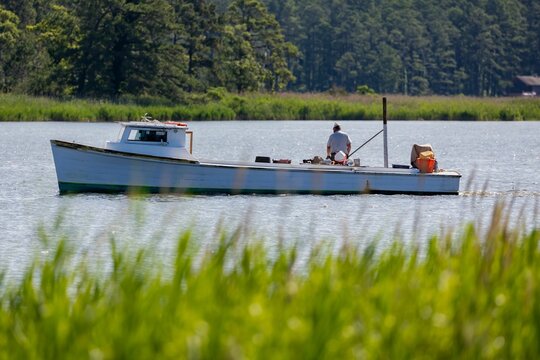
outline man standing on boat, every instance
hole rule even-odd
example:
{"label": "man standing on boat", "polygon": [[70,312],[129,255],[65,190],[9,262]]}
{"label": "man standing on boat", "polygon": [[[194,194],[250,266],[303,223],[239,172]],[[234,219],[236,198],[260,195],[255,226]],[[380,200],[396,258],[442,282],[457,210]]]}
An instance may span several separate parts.
{"label": "man standing on boat", "polygon": [[342,151],[348,156],[351,150],[351,141],[347,133],[341,131],[341,127],[339,123],[334,123],[333,132],[329,137],[327,144],[327,157],[333,161],[336,153]]}

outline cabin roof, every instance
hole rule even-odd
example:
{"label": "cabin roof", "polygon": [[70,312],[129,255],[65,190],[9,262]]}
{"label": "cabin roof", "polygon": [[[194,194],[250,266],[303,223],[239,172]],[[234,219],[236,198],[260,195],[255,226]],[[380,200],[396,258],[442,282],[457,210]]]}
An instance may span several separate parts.
{"label": "cabin roof", "polygon": [[149,128],[156,129],[188,129],[187,124],[176,122],[161,122],[156,120],[154,121],[139,121],[125,122],[121,122],[121,125],[127,127]]}
{"label": "cabin roof", "polygon": [[523,83],[528,86],[540,86],[540,77],[534,76],[517,76],[516,78]]}

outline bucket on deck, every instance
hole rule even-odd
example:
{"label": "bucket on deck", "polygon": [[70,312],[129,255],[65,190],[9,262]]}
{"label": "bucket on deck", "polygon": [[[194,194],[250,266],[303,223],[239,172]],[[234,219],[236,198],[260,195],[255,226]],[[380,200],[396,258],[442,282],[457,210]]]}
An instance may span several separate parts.
{"label": "bucket on deck", "polygon": [[436,164],[436,160],[431,158],[417,158],[416,162],[415,163],[417,168],[423,173],[433,173],[435,169]]}
{"label": "bucket on deck", "polygon": [[334,161],[339,162],[345,162],[343,161],[347,160],[347,155],[342,151],[338,151],[334,156]]}

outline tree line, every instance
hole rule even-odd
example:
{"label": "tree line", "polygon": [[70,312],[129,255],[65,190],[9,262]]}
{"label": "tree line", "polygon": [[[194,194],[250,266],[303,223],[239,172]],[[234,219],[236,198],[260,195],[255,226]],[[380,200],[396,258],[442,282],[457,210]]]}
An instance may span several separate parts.
{"label": "tree line", "polygon": [[540,2],[534,0],[191,0],[0,0],[0,91],[60,97],[118,98],[148,96],[181,100],[188,94],[204,93],[213,88],[223,88],[233,92],[287,90],[305,92],[318,92],[340,89],[350,92],[361,91],[414,95],[437,94],[445,95],[458,94],[485,96],[504,95],[511,91],[513,76],[540,73]]}
{"label": "tree line", "polygon": [[511,91],[513,78],[517,75],[540,74],[540,2],[535,0],[265,0],[270,11],[275,14],[282,26],[287,40],[297,45],[303,57],[294,72],[298,79],[294,89],[309,91],[323,91],[337,85],[351,92],[363,84],[381,93],[398,93],[410,95],[439,94],[443,95],[462,94],[481,96],[504,95]]}
{"label": "tree line", "polygon": [[297,47],[286,41],[275,18],[259,0],[233,0],[222,14],[217,11],[215,5],[200,0],[0,0],[0,88],[1,92],[16,92],[53,96],[71,96],[115,99],[124,96],[158,96],[177,100],[191,92],[204,92],[211,87],[221,87],[238,92],[263,90],[270,91],[281,91],[294,77],[288,66],[288,59],[297,57]]}

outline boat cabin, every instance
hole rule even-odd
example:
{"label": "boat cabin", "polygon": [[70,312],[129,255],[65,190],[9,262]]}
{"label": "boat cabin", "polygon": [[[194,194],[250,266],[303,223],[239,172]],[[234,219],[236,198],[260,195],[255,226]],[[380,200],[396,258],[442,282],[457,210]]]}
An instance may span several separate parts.
{"label": "boat cabin", "polygon": [[[147,155],[170,158],[181,159],[194,160],[192,153],[192,133],[184,123],[174,122],[144,121],[138,122],[129,122],[121,123],[121,129],[116,141],[108,141],[105,147],[106,149],[130,153]],[[187,138],[189,134],[189,150],[186,148]]]}

